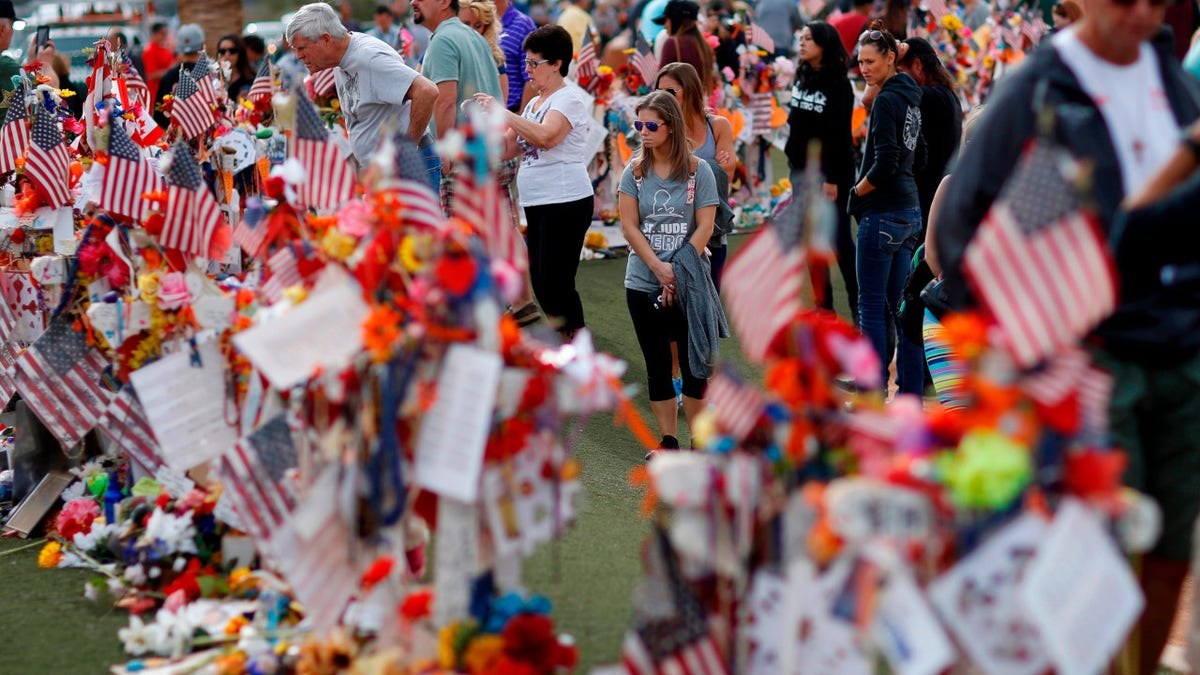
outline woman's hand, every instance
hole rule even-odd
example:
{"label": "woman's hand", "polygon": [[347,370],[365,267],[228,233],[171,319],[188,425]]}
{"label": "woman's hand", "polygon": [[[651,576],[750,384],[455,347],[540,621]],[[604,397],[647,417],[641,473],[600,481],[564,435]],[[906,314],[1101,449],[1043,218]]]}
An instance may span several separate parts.
{"label": "woman's hand", "polygon": [[485,93],[477,93],[473,95],[474,102],[484,111],[490,111],[491,107],[495,102],[494,97]]}
{"label": "woman's hand", "polygon": [[838,194],[838,189],[835,184],[827,182],[823,184],[823,191],[825,196],[829,201],[836,202]]}
{"label": "woman's hand", "polygon": [[724,166],[734,161],[734,156],[730,152],[722,150],[717,152],[716,153],[714,158],[718,165]]}
{"label": "woman's hand", "polygon": [[673,303],[676,293],[675,277],[673,266],[669,263],[659,260],[651,268],[662,287],[662,296],[664,305],[669,306]]}

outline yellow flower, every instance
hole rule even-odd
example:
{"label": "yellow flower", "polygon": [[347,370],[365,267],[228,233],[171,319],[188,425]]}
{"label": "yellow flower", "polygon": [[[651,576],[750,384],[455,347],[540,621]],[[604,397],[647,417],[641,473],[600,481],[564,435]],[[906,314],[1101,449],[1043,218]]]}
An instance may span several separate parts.
{"label": "yellow flower", "polygon": [[407,271],[414,274],[422,272],[426,266],[426,260],[430,252],[432,241],[430,235],[409,235],[402,240],[399,248],[398,255],[400,262]]}
{"label": "yellow flower", "polygon": [[790,191],[792,188],[792,184],[790,183],[790,179],[786,178],[782,178],[779,182],[781,188],[786,191]]}
{"label": "yellow flower", "polygon": [[439,666],[444,669],[449,670],[454,670],[457,665],[457,656],[455,652],[455,639],[460,627],[460,622],[454,622],[442,628],[439,632],[438,653]]}
{"label": "yellow flower", "polygon": [[240,567],[231,571],[229,577],[229,586],[237,586],[250,577],[252,571],[247,567]]}
{"label": "yellow flower", "polygon": [[957,31],[962,29],[963,25],[960,19],[956,15],[948,14],[942,18],[942,26],[951,31]]}
{"label": "yellow flower", "polygon": [[236,616],[228,622],[224,629],[224,633],[229,636],[238,635],[243,627],[249,624],[249,620],[243,616]]}
{"label": "yellow flower", "polygon": [[38,564],[39,568],[46,569],[56,568],[62,560],[63,556],[60,544],[55,541],[51,541],[44,546],[39,553],[38,558]]}
{"label": "yellow flower", "polygon": [[479,636],[469,643],[463,657],[463,662],[468,672],[474,675],[481,675],[493,672],[503,653],[504,645],[504,638],[499,635],[488,634]]}
{"label": "yellow flower", "polygon": [[300,304],[307,296],[306,290],[301,286],[297,285],[285,289],[283,293],[284,297],[294,305]]}
{"label": "yellow flower", "polygon": [[336,228],[330,227],[326,232],[321,241],[321,248],[328,256],[338,260],[344,260],[350,256],[354,251],[357,243],[354,237],[345,234]]}
{"label": "yellow flower", "polygon": [[770,189],[770,195],[773,197],[778,197],[782,195],[783,191],[780,185],[772,185]]}
{"label": "yellow flower", "polygon": [[152,304],[156,303],[160,283],[158,274],[141,274],[138,279],[138,286],[141,293],[141,299],[145,302]]}
{"label": "yellow flower", "polygon": [[602,75],[606,75],[610,74],[614,71],[610,66],[604,65],[599,67],[598,72]]}
{"label": "yellow flower", "polygon": [[74,90],[65,89],[61,89],[57,91],[59,92],[60,97],[67,98],[74,96],[75,94]]}

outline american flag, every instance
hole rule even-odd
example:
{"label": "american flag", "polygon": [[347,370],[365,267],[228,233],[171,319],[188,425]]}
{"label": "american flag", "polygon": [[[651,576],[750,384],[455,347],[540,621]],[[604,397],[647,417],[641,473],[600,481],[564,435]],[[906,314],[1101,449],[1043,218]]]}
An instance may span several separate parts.
{"label": "american flag", "polygon": [[336,85],[335,72],[334,68],[328,68],[311,74],[307,81],[307,84],[313,98],[320,98],[330,96],[334,93]]}
{"label": "american flag", "polygon": [[943,18],[950,13],[945,0],[924,0],[922,4],[925,11],[929,12],[935,22],[940,26]]}
{"label": "american flag", "polygon": [[747,31],[747,38],[750,43],[759,47],[769,54],[773,54],[776,49],[775,43],[767,31],[757,24],[752,22]]}
{"label": "american flag", "polygon": [[192,67],[190,73],[195,82],[200,95],[210,107],[215,106],[217,98],[213,89],[220,85],[212,75],[212,67],[205,51],[201,50],[197,61]]}
{"label": "american flag", "polygon": [[257,255],[265,242],[269,229],[267,219],[269,212],[258,197],[249,197],[242,218],[233,232],[233,240],[249,255],[253,257]]}
{"label": "american flag", "polygon": [[[10,370],[16,361],[18,346],[13,337],[13,332],[17,323],[17,319],[6,297],[10,289],[5,288],[6,292],[0,294],[0,408],[6,407],[16,392],[16,386]],[[7,287],[9,283],[6,276],[0,282],[0,287]]]}
{"label": "american flag", "polygon": [[97,428],[106,435],[122,450],[152,475],[161,467],[166,465],[160,454],[160,446],[146,417],[144,409],[131,385],[125,385],[120,391],[97,421]]}
{"label": "american flag", "polygon": [[765,410],[765,400],[756,387],[746,384],[730,371],[721,371],[712,379],[707,390],[707,399],[714,409],[718,424],[736,442],[741,442],[753,430]]}
{"label": "american flag", "polygon": [[[303,607],[303,615],[313,623],[314,633],[323,634],[337,625],[346,606],[358,589],[359,571],[351,555],[352,545],[349,535],[352,529],[338,519],[335,515],[317,527],[309,540],[302,539],[294,526],[280,530],[267,546],[282,575],[292,587],[295,597]],[[328,499],[329,495],[313,494],[309,499]]]}
{"label": "american flag", "polygon": [[599,82],[597,78],[599,63],[597,56],[594,36],[590,25],[587,25],[580,50],[576,57],[576,80],[582,82],[584,78],[593,78],[585,88],[589,91],[593,91]]}
{"label": "american flag", "polygon": [[290,287],[303,284],[304,279],[299,270],[298,259],[292,244],[280,247],[268,260],[267,266],[272,276],[261,286],[263,296],[272,304],[278,302],[282,297],[285,290]]}
{"label": "american flag", "polygon": [[280,414],[240,440],[223,455],[219,463],[218,475],[225,494],[229,495],[234,510],[240,516],[248,534],[261,541],[269,541],[276,530],[286,522],[297,504],[286,473],[298,464],[298,457],[285,414]]}
{"label": "american flag", "polygon": [[210,243],[220,227],[224,225],[221,210],[203,181],[199,167],[189,148],[184,145],[177,145],[172,154],[168,176],[170,182],[164,224],[159,240],[163,247],[176,249],[197,256],[208,256]]}
{"label": "american flag", "polygon": [[457,173],[454,201],[451,208],[452,214],[471,224],[480,235],[491,258],[506,261],[518,270],[528,269],[528,255],[525,243],[511,220],[511,210],[507,192],[501,190],[492,176],[485,177],[483,185],[479,185],[469,170]]}
{"label": "american flag", "polygon": [[0,173],[7,173],[15,170],[17,166],[17,160],[27,153],[30,140],[30,133],[28,109],[25,102],[26,94],[26,85],[22,82],[15,90],[9,105],[0,134]]}
{"label": "american flag", "polygon": [[124,109],[129,110],[131,105],[138,105],[144,108],[150,106],[153,102],[149,95],[148,86],[128,56],[125,56],[122,65],[122,72],[124,77],[120,80],[122,89],[122,102]]}
{"label": "american flag", "polygon": [[404,222],[411,225],[427,227],[438,231],[444,227],[446,219],[440,204],[440,198],[426,184],[411,180],[401,180],[396,183],[395,189],[400,206],[399,213]]}
{"label": "american flag", "polygon": [[145,193],[162,191],[163,187],[162,179],[149,164],[126,134],[120,119],[110,117],[109,158],[104,174],[98,206],[112,213],[130,218],[140,223],[147,207],[146,200],[142,198]]}
{"label": "american flag", "polygon": [[752,134],[757,135],[769,135],[771,131],[773,92],[769,91],[749,93],[749,106],[753,121],[752,126]]}
{"label": "american flag", "polygon": [[1088,352],[1078,347],[1069,347],[1049,361],[1038,371],[1024,375],[1020,381],[1020,387],[1031,399],[1043,405],[1052,407],[1060,404],[1071,396],[1075,396],[1079,407],[1081,429],[1095,438],[1102,439],[1108,428],[1108,411],[1112,393],[1113,379],[1111,375],[1092,365]]}
{"label": "american flag", "polygon": [[654,56],[652,48],[639,31],[636,37],[634,53],[630,56],[630,65],[637,70],[646,84],[652,88],[654,85],[659,66]]}
{"label": "american flag", "polygon": [[764,362],[770,346],[775,337],[802,308],[800,296],[802,282],[803,258],[798,247],[785,246],[775,228],[767,228],[755,236],[729,264],[721,290],[727,301],[728,312],[747,356],[758,363]]}
{"label": "american flag", "polygon": [[171,122],[179,128],[182,135],[186,140],[191,140],[204,133],[214,124],[215,118],[210,104],[200,92],[197,84],[185,67],[181,72],[174,96],[174,101],[171,108]]}
{"label": "american flag", "polygon": [[270,63],[269,59],[264,58],[262,65],[249,91],[249,99],[254,102],[269,100],[272,96],[274,92],[273,79],[271,72]]}
{"label": "american flag", "polygon": [[314,104],[306,96],[297,96],[296,133],[292,146],[294,156],[306,170],[307,178],[298,191],[299,200],[303,205],[326,211],[333,210],[352,197],[355,181],[353,171],[337,146],[329,141],[328,132],[322,121]]}
{"label": "american flag", "polygon": [[12,371],[17,390],[30,408],[64,446],[74,445],[91,429],[108,406],[112,395],[101,384],[101,376],[107,364],[100,352],[89,346],[85,334],[73,330],[71,317],[60,315],[51,321],[50,325],[38,340],[18,356]]}
{"label": "american flag", "polygon": [[44,109],[39,109],[33,123],[31,141],[26,154],[25,173],[50,207],[58,207],[71,203],[69,188],[69,153],[63,137],[62,131],[52,113]]}
{"label": "american flag", "polygon": [[977,295],[1006,336],[1006,345],[1018,366],[1026,369],[1079,340],[1114,310],[1117,297],[1116,275],[1103,236],[1093,216],[1081,208],[1076,186],[1071,184],[1062,171],[1073,161],[1058,149],[1038,141],[1028,151],[985,218],[964,256],[964,270]]}
{"label": "american flag", "polygon": [[637,619],[633,630],[627,632],[622,645],[622,662],[629,675],[725,675],[729,671],[711,634],[706,612],[682,577],[670,546],[665,540],[667,535],[659,529],[655,531],[666,565],[666,582],[677,613],[667,618]]}
{"label": "american flag", "polygon": [[1021,25],[1021,31],[1030,42],[1031,45],[1038,45],[1048,29],[1042,17],[1040,9],[1035,8],[1026,15]]}

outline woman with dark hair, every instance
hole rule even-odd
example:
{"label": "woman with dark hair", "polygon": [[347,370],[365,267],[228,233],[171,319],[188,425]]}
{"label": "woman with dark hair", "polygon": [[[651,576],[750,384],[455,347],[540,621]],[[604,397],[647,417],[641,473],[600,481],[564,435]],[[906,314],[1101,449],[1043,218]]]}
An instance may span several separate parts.
{"label": "woman with dark hair", "polygon": [[[850,193],[849,210],[858,220],[857,263],[860,327],[872,343],[881,361],[881,388],[887,392],[892,352],[888,348],[889,326],[894,320],[921,228],[921,211],[913,170],[923,160],[924,148],[921,134],[920,89],[911,76],[897,70],[898,46],[896,39],[875,21],[859,39],[858,56],[860,72],[868,84],[879,88],[873,105],[858,179]],[[897,366],[900,392],[921,394],[924,387],[924,359],[919,350],[901,348]],[[902,346],[911,346],[907,340],[900,340]]]}
{"label": "woman with dark hair", "polygon": [[[669,92],[680,105],[683,112],[689,148],[697,158],[711,162],[715,174],[718,168],[724,173],[724,180],[718,182],[718,192],[723,199],[728,199],[728,183],[732,178],[736,165],[732,125],[726,118],[708,113],[705,105],[700,78],[691,64],[677,62],[665,66],[658,72],[655,89]],[[708,246],[712,254],[711,276],[715,286],[719,291],[727,250],[727,238],[723,235],[709,240]]]}
{"label": "woman with dark hair", "polygon": [[705,98],[710,94],[714,85],[714,71],[715,53],[700,31],[697,22],[699,11],[699,5],[691,0],[669,0],[661,16],[654,18],[653,22],[664,26],[669,36],[663,45],[660,60],[660,67],[675,62],[689,63],[694,67],[700,78]]}
{"label": "woman with dark hair", "polygon": [[242,38],[234,33],[222,36],[218,43],[217,58],[226,72],[228,97],[231,102],[236,102],[240,97],[247,95],[256,75],[248,58]]}
{"label": "woman with dark hair", "polygon": [[955,83],[933,46],[924,38],[912,37],[899,44],[900,58],[897,67],[915,80],[922,92],[920,107],[923,136],[926,144],[927,154],[925,164],[914,172],[922,214],[922,221],[927,224],[934,195],[959,145],[962,134],[963,113],[956,91]]}
{"label": "woman with dark hair", "polygon": [[[855,264],[855,251],[849,215],[845,207],[853,177],[852,157],[853,151],[851,121],[854,104],[854,95],[847,73],[849,60],[836,27],[824,22],[811,22],[800,31],[799,70],[792,89],[789,119],[790,132],[785,149],[794,189],[802,185],[801,178],[807,164],[809,144],[814,140],[820,143],[821,171],[825,178],[825,196],[836,204],[839,217],[836,234],[836,240],[839,268],[845,283],[851,315],[858,320],[858,289]],[[827,277],[822,305],[832,309],[832,285]]]}
{"label": "woman with dark hair", "polygon": [[489,94],[475,94],[474,98],[486,111],[494,107],[502,111],[509,126],[507,156],[521,156],[521,167],[517,174],[519,200],[526,216],[530,279],[534,293],[543,311],[564,337],[569,339],[585,325],[583,309],[575,280],[584,239],[592,219],[594,194],[583,156],[592,111],[579,88],[566,86],[565,78],[574,51],[571,35],[561,26],[544,26],[534,30],[525,39],[525,67],[529,86],[537,93],[520,115],[507,110],[504,101],[497,102]]}
{"label": "woman with dark hair", "polygon": [[[678,412],[672,380],[672,341],[677,348],[682,379],[682,405],[689,425],[704,408],[707,381],[716,358],[716,334],[723,323],[716,293],[704,268],[703,250],[712,233],[718,200],[714,175],[707,162],[698,160],[689,149],[683,113],[674,97],[665,91],[653,91],[637,105],[635,126],[643,143],[623,172],[619,188],[619,209],[622,231],[631,246],[624,283],[629,312],[646,365],[650,406],[662,437],[660,448],[679,449],[677,436]],[[708,309],[705,320],[695,316],[700,309]]]}

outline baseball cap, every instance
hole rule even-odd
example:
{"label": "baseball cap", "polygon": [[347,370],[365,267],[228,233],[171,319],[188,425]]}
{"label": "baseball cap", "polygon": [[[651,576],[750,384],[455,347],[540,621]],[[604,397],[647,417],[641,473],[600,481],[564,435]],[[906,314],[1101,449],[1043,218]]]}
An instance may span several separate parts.
{"label": "baseball cap", "polygon": [[652,19],[653,23],[663,25],[668,18],[674,21],[686,19],[697,19],[699,12],[699,5],[691,0],[670,0],[664,9],[662,15]]}
{"label": "baseball cap", "polygon": [[205,36],[203,31],[199,25],[195,24],[186,24],[180,27],[176,35],[176,43],[175,52],[182,54],[192,54],[199,53],[203,47],[205,40]]}

